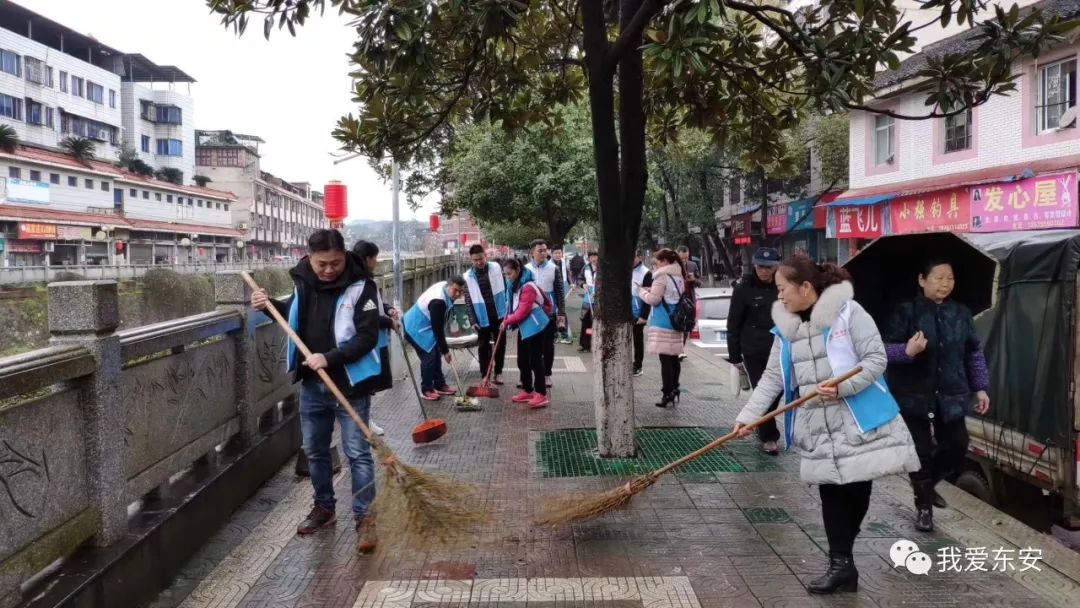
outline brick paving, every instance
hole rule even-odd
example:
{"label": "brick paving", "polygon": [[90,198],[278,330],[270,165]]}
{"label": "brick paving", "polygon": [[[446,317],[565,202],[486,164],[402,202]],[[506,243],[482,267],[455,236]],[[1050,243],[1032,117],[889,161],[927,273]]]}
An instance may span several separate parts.
{"label": "brick paving", "polygon": [[[803,585],[824,570],[826,545],[816,489],[799,482],[797,455],[766,456],[751,439],[735,443],[708,460],[668,475],[624,510],[594,521],[553,529],[533,528],[529,522],[539,502],[557,492],[607,490],[643,469],[634,461],[599,462],[591,456],[593,415],[591,356],[579,356],[573,346],[559,346],[552,407],[534,412],[508,403],[517,374],[511,357],[502,402],[488,401],[481,412],[454,412],[448,399],[432,408],[449,423],[450,435],[434,444],[413,446],[408,433],[419,417],[412,390],[405,382],[376,398],[373,413],[396,452],[408,462],[486,486],[489,502],[507,516],[483,531],[470,546],[414,553],[386,552],[357,556],[348,502],[340,500],[338,526],[305,538],[295,536],[295,527],[311,505],[309,482],[294,477],[291,464],[260,489],[150,606],[154,608],[416,608],[527,608],[710,608],[756,606],[1075,606],[1080,593],[1080,556],[954,488],[941,488],[952,508],[937,511],[939,532],[922,535],[911,526],[910,492],[903,478],[876,481],[872,505],[854,552],[862,578],[859,593],[825,597],[808,596]],[[647,357],[645,376],[634,380],[637,391],[636,421],[646,469],[682,454],[727,431],[740,405],[729,397],[726,368],[708,352],[693,348],[683,370],[683,400],[674,410],[654,408],[660,380],[656,357]],[[888,552],[897,539],[911,539],[932,556],[949,547],[1042,548],[1041,570],[994,572],[937,572],[919,576],[893,567]],[[338,497],[349,495],[347,469],[336,478]],[[464,382],[474,383],[479,374],[474,361]]]}

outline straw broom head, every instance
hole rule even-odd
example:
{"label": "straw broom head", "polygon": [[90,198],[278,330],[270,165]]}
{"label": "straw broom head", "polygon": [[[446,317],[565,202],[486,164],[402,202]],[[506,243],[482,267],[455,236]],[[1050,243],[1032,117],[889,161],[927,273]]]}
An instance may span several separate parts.
{"label": "straw broom head", "polygon": [[536,525],[549,526],[556,526],[567,523],[591,520],[628,504],[634,496],[652,486],[659,478],[653,472],[636,478],[629,482],[611,490],[598,494],[580,494],[557,497],[548,502],[535,520]]}
{"label": "straw broom head", "polygon": [[456,545],[475,538],[481,525],[490,519],[491,515],[484,506],[479,488],[474,485],[454,481],[442,476],[429,473],[398,460],[382,440],[375,440],[373,444],[376,456],[384,465],[373,509],[377,517],[381,546],[421,549],[437,545]]}

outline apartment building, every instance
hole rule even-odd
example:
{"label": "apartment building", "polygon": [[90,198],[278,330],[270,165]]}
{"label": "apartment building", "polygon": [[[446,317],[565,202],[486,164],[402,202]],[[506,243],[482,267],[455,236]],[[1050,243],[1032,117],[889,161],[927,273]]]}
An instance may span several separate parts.
{"label": "apartment building", "polygon": [[237,202],[232,213],[233,225],[243,233],[248,246],[248,255],[261,259],[280,257],[299,258],[305,254],[307,238],[315,229],[330,227],[325,215],[323,192],[313,189],[308,182],[289,182],[262,169],[258,145],[265,142],[257,136],[239,134],[228,130],[208,131],[198,130],[196,134],[196,172],[212,180],[213,187],[235,193]]}
{"label": "apartment building", "polygon": [[[1014,64],[1017,90],[946,118],[907,121],[876,112],[855,112],[850,115],[850,189],[834,202],[829,219],[829,236],[859,243],[883,234],[937,230],[985,232],[1077,226],[1080,222],[1076,174],[1080,163],[1080,130],[1076,122],[1077,76],[1080,42],[1067,42],[1037,57],[1020,57]],[[926,114],[925,94],[916,90],[928,58],[951,53],[972,52],[979,44],[975,32],[967,31],[927,46],[922,52],[903,61],[898,70],[882,72],[876,79],[877,93],[874,108],[908,116]],[[1036,4],[1045,12],[1069,18],[1080,17],[1080,0],[1045,0]]]}
{"label": "apartment building", "polygon": [[140,54],[124,53],[10,1],[0,0],[0,123],[14,127],[21,141],[57,149],[62,140],[72,136],[89,138],[97,144],[96,157],[106,160],[116,160],[125,145],[135,150],[143,161],[155,169],[176,169],[183,173],[183,183],[190,183],[194,168],[194,106],[187,87],[195,80],[174,66],[159,66]]}

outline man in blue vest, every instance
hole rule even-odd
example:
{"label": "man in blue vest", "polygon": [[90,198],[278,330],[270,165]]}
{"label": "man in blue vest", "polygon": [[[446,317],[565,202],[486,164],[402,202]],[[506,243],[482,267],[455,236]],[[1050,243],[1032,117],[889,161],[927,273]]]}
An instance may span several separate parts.
{"label": "man in blue vest", "polygon": [[288,368],[301,383],[300,402],[301,428],[314,494],[314,507],[298,528],[298,534],[309,534],[335,521],[335,501],[330,450],[335,418],[340,425],[342,446],[350,464],[352,487],[352,506],[358,534],[357,549],[364,553],[374,550],[376,543],[374,519],[368,512],[375,496],[373,462],[368,442],[359,428],[318,376],[317,370],[325,370],[364,421],[368,422],[371,395],[381,382],[379,293],[372,276],[355,257],[347,255],[343,237],[337,230],[316,230],[308,239],[308,253],[290,272],[294,285],[294,295],[285,301],[271,300],[264,289],[252,293],[252,306],[258,311],[272,305],[285,317],[313,354],[300,364],[298,349],[289,341]]}
{"label": "man in blue vest", "polygon": [[530,246],[530,253],[531,259],[526,267],[535,282],[550,299],[555,304],[549,316],[550,321],[544,329],[543,341],[543,358],[546,386],[552,387],[551,375],[553,367],[555,342],[556,338],[556,319],[561,315],[565,315],[565,302],[562,281],[558,279],[557,265],[548,258],[548,245],[546,240],[538,239],[532,242]]}
{"label": "man in blue vest", "polygon": [[499,325],[506,316],[509,305],[509,289],[501,267],[497,262],[489,262],[483,246],[476,244],[471,247],[469,251],[472,266],[464,275],[467,286],[464,295],[472,322],[477,327],[479,364],[481,374],[486,374],[491,366],[493,353],[492,342],[497,340],[498,344],[494,350],[494,383],[501,386],[505,356],[506,338],[499,339]]}
{"label": "man in blue vest", "polygon": [[631,298],[633,322],[633,341],[634,355],[632,376],[637,377],[643,376],[644,344],[644,332],[652,308],[639,297],[643,287],[647,288],[652,286],[652,278],[651,271],[643,264],[643,257],[639,250],[635,255],[633,263],[631,289]]}
{"label": "man in blue vest", "polygon": [[447,363],[451,363],[452,359],[445,335],[445,327],[453,308],[454,301],[461,296],[466,286],[464,277],[456,276],[449,280],[437,282],[420,295],[416,302],[404,315],[404,326],[406,338],[416,351],[421,361],[421,386],[422,398],[433,401],[439,400],[443,395],[454,395],[456,390],[448,386],[442,370],[441,356]]}

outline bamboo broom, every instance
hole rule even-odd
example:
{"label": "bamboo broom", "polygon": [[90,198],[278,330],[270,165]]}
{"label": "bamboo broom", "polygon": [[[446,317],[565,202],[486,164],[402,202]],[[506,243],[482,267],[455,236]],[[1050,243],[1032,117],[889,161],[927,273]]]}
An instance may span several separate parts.
{"label": "bamboo broom", "polygon": [[[385,442],[370,430],[324,369],[319,369],[318,375],[359,428],[373,449],[384,473],[380,480],[373,509],[377,517],[381,543],[412,548],[425,548],[435,544],[448,544],[463,541],[489,518],[489,513],[483,508],[479,488],[426,472],[400,461]],[[274,319],[305,357],[310,357],[312,353],[271,302],[265,310]],[[244,280],[253,290],[261,289],[246,271],[241,273]]]}
{"label": "bamboo broom", "polygon": [[[600,494],[565,496],[553,499],[543,508],[535,521],[536,525],[555,526],[566,523],[594,519],[625,505],[636,495],[651,487],[661,476],[719,447],[738,435],[733,431],[714,440],[705,446],[658,469],[637,477],[623,485]],[[754,429],[788,411],[799,407],[818,396],[817,390],[812,390],[807,394],[747,425],[745,429]],[[862,371],[862,367],[857,367],[842,375],[826,381],[827,386],[835,386],[853,377]]]}

